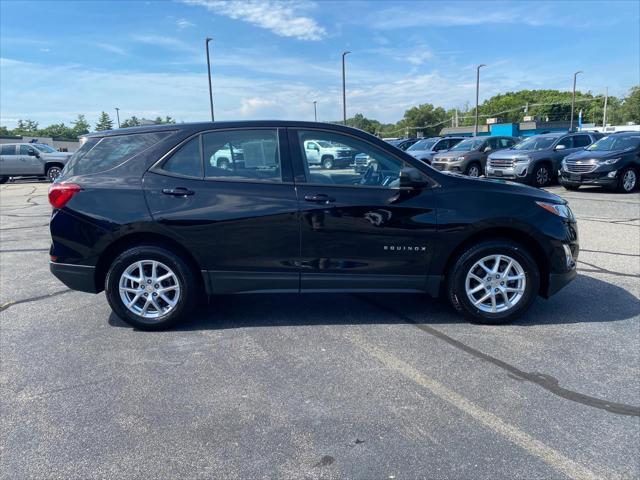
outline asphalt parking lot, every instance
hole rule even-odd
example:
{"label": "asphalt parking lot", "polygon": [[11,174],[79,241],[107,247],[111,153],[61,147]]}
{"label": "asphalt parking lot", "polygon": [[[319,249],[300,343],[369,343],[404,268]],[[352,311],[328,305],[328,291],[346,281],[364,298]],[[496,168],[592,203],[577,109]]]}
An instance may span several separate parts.
{"label": "asphalt parking lot", "polygon": [[548,301],[539,299],[528,314],[514,325],[484,326],[468,324],[443,303],[416,295],[259,295],[217,297],[178,330],[154,333],[132,330],[111,313],[103,294],[93,295],[69,291],[48,272],[48,216],[47,183],[24,182],[0,186],[0,373],[1,403],[0,472],[3,478],[361,478],[544,479],[639,478],[640,470],[640,197],[584,189],[573,193],[556,186],[549,189],[567,198],[580,222],[581,250],[578,279]]}

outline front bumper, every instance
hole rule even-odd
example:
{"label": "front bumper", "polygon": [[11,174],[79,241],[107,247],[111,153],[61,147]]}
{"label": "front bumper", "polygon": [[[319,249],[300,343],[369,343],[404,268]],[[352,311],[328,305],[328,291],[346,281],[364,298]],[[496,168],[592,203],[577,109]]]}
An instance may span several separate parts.
{"label": "front bumper", "polygon": [[95,280],[95,267],[88,266],[50,262],[50,269],[51,273],[70,289],[90,293],[99,293],[102,289],[97,287]]}
{"label": "front bumper", "polygon": [[560,184],[572,186],[589,185],[595,185],[608,187],[612,187],[616,185],[618,181],[618,173],[616,170],[600,171],[579,174],[568,172],[562,169],[559,173],[558,179]]}
{"label": "front bumper", "polygon": [[485,171],[486,176],[490,178],[499,178],[511,180],[516,180],[525,181],[530,175],[530,162],[517,162],[509,167],[495,167],[487,164]]}
{"label": "front bumper", "polygon": [[437,170],[441,171],[462,172],[463,161],[450,162],[452,161],[443,162],[436,160],[431,161],[431,166]]}

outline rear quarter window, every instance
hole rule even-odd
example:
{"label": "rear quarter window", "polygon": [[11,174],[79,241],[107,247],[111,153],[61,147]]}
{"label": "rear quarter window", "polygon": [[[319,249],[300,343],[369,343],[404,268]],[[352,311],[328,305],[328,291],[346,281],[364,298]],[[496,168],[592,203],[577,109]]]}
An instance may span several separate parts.
{"label": "rear quarter window", "polygon": [[100,138],[89,138],[82,146],[70,159],[65,169],[65,174],[71,176],[92,174],[109,170],[125,162],[167,137],[172,132],[154,132],[137,134],[113,136]]}

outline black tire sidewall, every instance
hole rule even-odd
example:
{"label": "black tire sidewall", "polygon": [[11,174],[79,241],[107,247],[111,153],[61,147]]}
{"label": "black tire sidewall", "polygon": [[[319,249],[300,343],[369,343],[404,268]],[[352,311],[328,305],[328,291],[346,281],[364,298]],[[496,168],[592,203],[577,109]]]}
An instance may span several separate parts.
{"label": "black tire sidewall", "polygon": [[[195,303],[197,287],[192,269],[178,256],[169,250],[158,246],[138,246],[127,250],[118,256],[112,263],[107,273],[105,281],[105,292],[109,303],[113,311],[125,322],[137,328],[144,330],[161,330],[171,327],[181,320],[191,309]],[[119,280],[124,270],[137,260],[156,260],[163,263],[173,270],[177,277],[181,293],[180,299],[173,311],[159,321],[155,320],[146,320],[129,311],[122,302],[119,292]]]}
{"label": "black tire sidewall", "polygon": [[[471,162],[473,163],[469,164],[465,172],[465,174],[469,176],[471,170],[474,166],[477,168],[478,172],[478,176],[479,178],[482,173],[481,165],[480,164],[476,162]],[[472,178],[476,178],[478,177],[474,177]]]}
{"label": "black tire sidewall", "polygon": [[[510,322],[526,311],[537,296],[540,284],[540,273],[535,261],[529,252],[518,243],[506,240],[489,240],[470,247],[462,253],[451,269],[448,275],[447,288],[450,301],[455,308],[476,323],[489,324],[501,324]],[[525,271],[526,279],[526,287],[524,296],[513,309],[503,312],[492,314],[481,311],[472,305],[466,294],[466,276],[472,265],[480,259],[491,254],[503,254],[511,257],[518,261]]]}
{"label": "black tire sidewall", "polygon": [[325,157],[321,160],[322,166],[325,169],[332,169],[334,165],[334,159],[331,157]]}
{"label": "black tire sidewall", "polygon": [[[55,179],[59,177],[62,171],[62,170],[60,167],[56,166],[52,166],[47,169],[46,174],[47,179],[52,182],[56,180]],[[52,170],[57,169],[59,172],[56,178],[50,178],[52,177],[50,175]]]}
{"label": "black tire sidewall", "polygon": [[[535,166],[532,172],[532,182],[533,186],[540,188],[550,185],[552,182],[552,172],[547,164],[540,164]],[[538,172],[542,169],[546,169],[548,173],[548,181],[543,184],[539,184],[537,178]]]}

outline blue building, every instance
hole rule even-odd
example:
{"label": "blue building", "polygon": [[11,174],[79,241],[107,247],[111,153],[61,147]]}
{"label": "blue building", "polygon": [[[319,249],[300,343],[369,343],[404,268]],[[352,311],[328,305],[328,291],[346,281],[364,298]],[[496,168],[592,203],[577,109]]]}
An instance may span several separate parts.
{"label": "blue building", "polygon": [[[569,132],[570,122],[566,121],[541,121],[535,120],[525,121],[518,123],[495,123],[487,125],[478,125],[478,136],[503,136],[526,137],[544,133],[564,133]],[[474,126],[465,126],[463,127],[446,127],[441,130],[440,135],[445,136],[457,135],[458,136],[473,136]]]}

